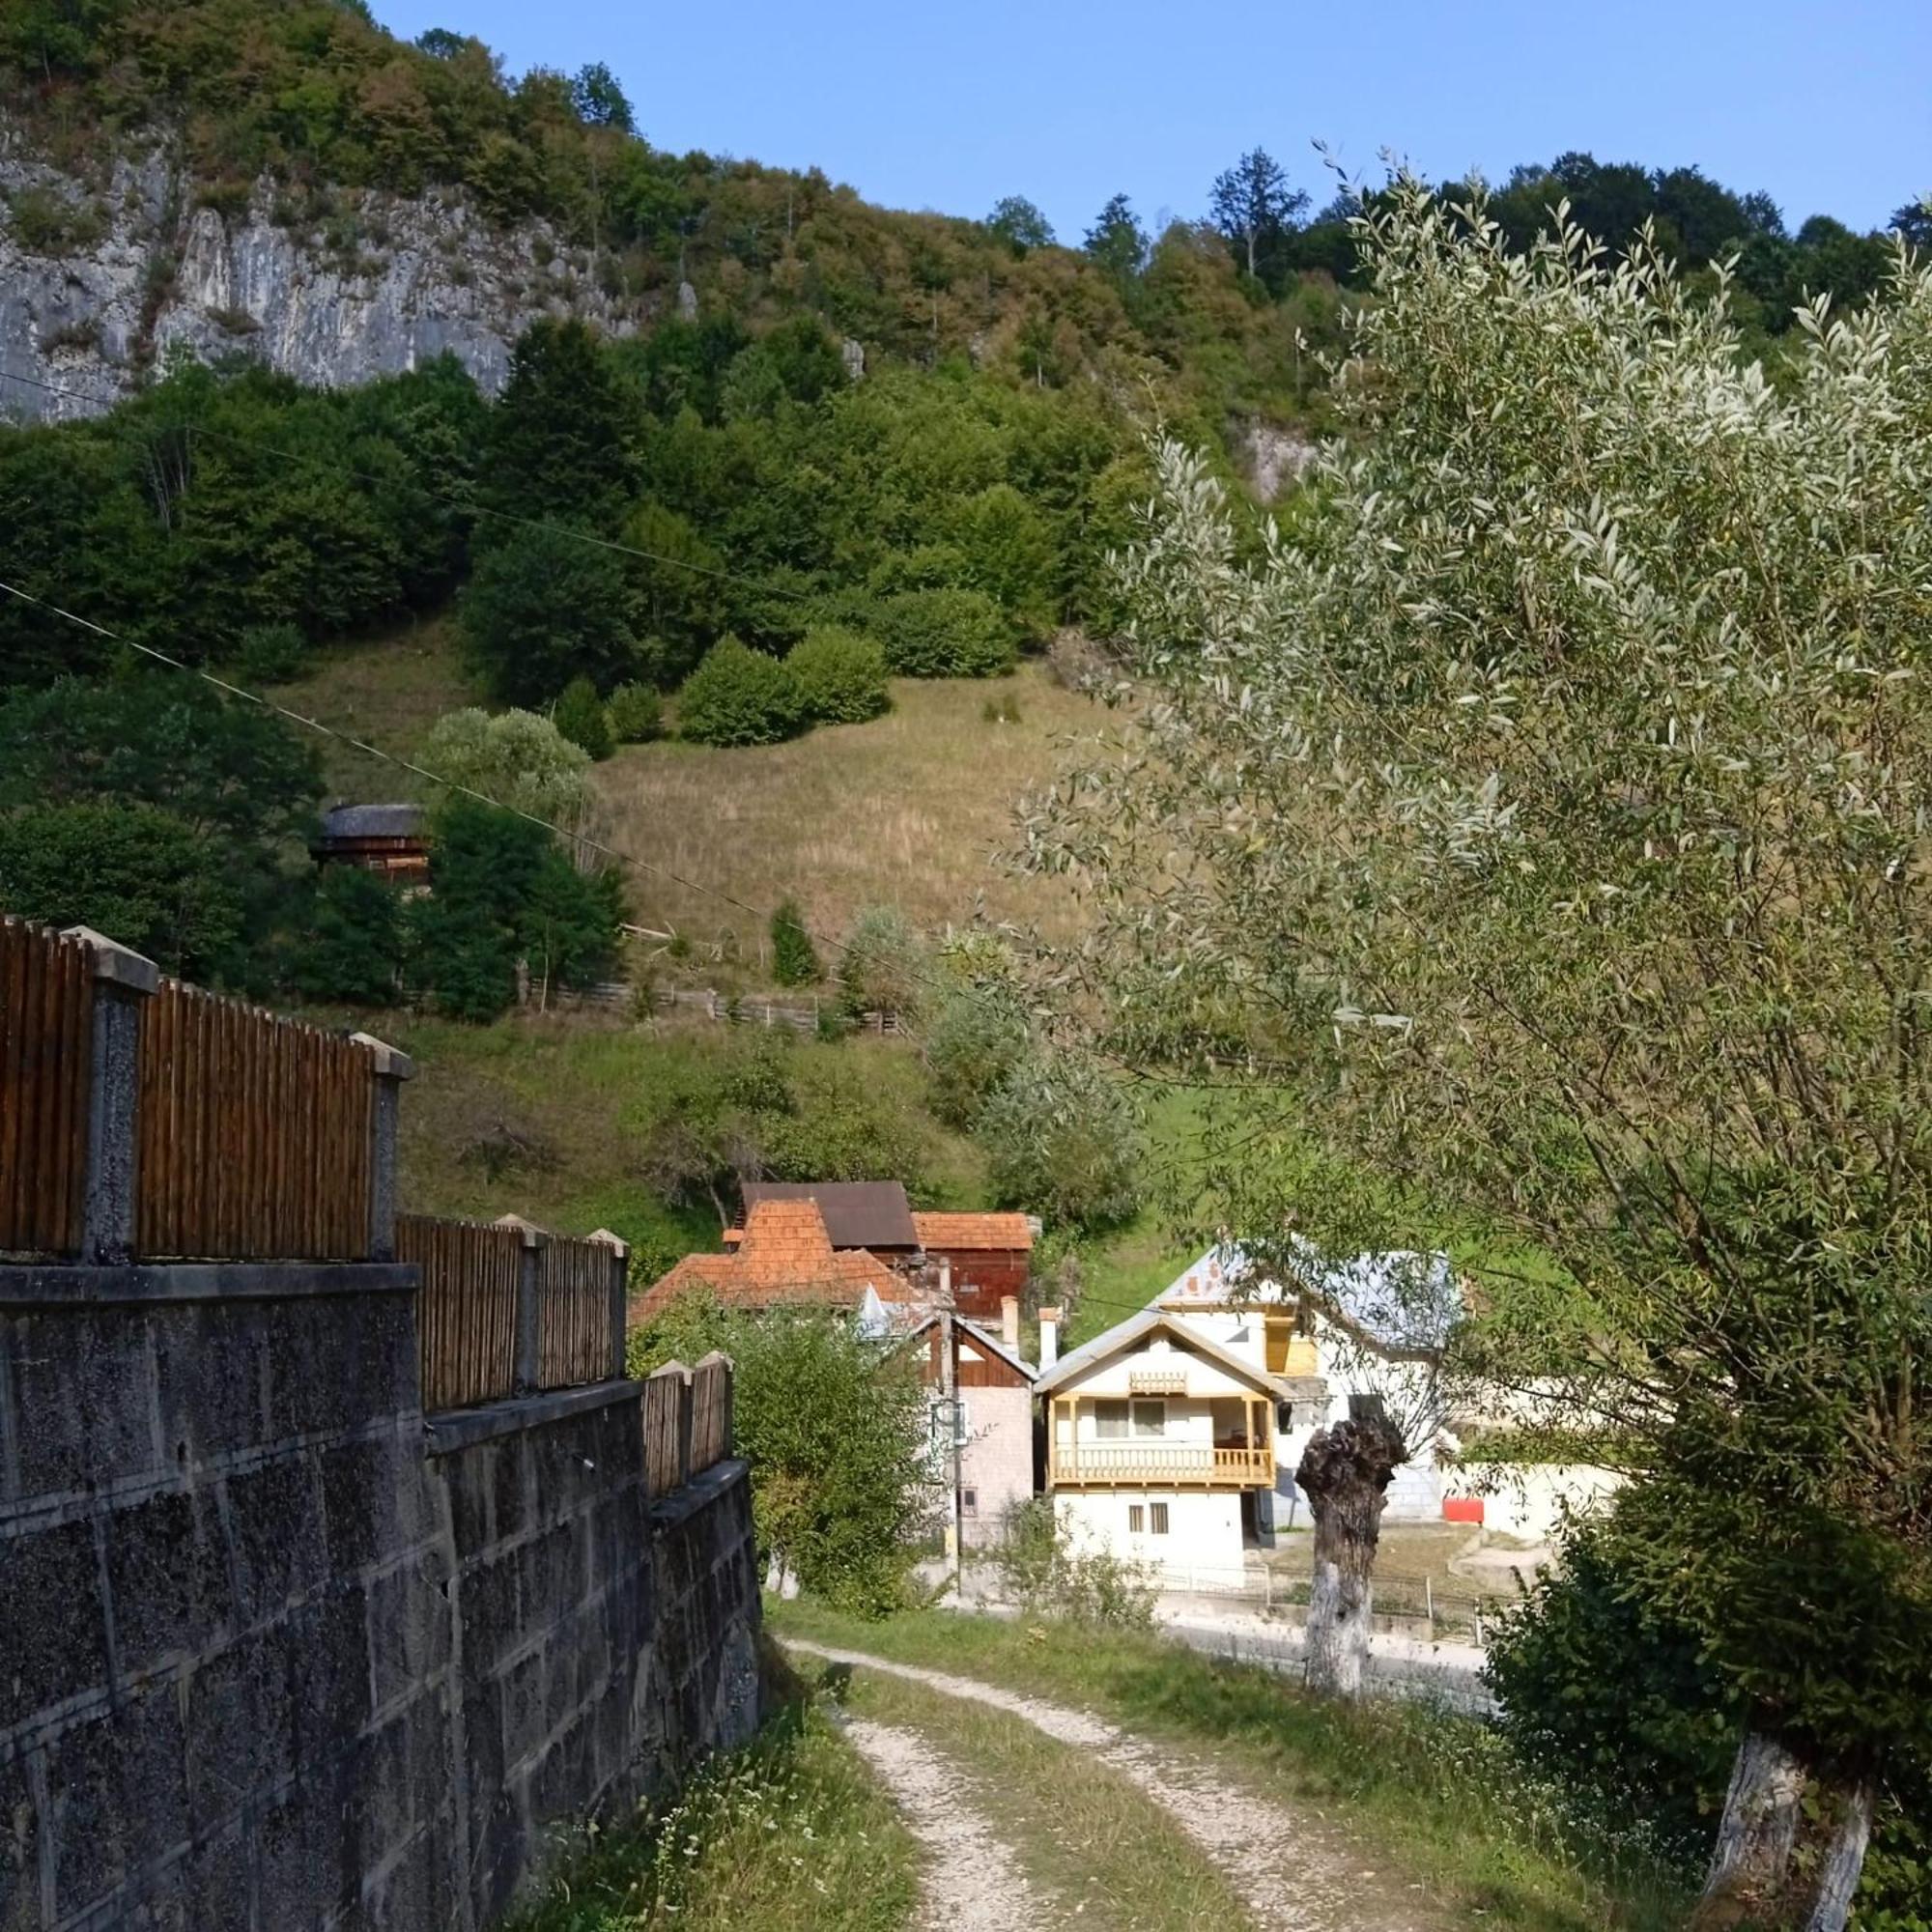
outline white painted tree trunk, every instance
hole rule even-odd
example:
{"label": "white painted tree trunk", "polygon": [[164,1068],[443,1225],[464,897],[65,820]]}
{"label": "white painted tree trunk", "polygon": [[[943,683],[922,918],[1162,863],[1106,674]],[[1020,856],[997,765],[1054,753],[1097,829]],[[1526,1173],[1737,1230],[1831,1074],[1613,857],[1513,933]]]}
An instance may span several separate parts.
{"label": "white painted tree trunk", "polygon": [[1372,1572],[1388,1484],[1405,1452],[1400,1436],[1386,1421],[1347,1421],[1318,1431],[1306,1447],[1295,1479],[1309,1502],[1315,1524],[1314,1572],[1304,1655],[1305,1682],[1313,1690],[1351,1698],[1360,1695],[1368,1658],[1373,1598]]}
{"label": "white painted tree trunk", "polygon": [[[1803,1927],[1804,1932],[1845,1932],[1869,1839],[1876,1797],[1875,1778],[1837,1776],[1807,1763],[1777,1739],[1753,1730],[1743,1741],[1734,1767],[1703,1895],[1692,1922],[1693,1932],[1713,1932],[1747,1924]],[[1807,1871],[1794,1871],[1794,1854],[1807,1837],[1818,1856]],[[1814,1801],[1807,1820],[1806,1796]]]}
{"label": "white painted tree trunk", "polygon": [[[1366,1664],[1373,1597],[1372,1582],[1367,1567],[1318,1556],[1315,1565],[1305,1646],[1305,1680],[1311,1689],[1347,1698],[1360,1695]],[[1317,1543],[1321,1543],[1321,1513],[1317,1511]]]}

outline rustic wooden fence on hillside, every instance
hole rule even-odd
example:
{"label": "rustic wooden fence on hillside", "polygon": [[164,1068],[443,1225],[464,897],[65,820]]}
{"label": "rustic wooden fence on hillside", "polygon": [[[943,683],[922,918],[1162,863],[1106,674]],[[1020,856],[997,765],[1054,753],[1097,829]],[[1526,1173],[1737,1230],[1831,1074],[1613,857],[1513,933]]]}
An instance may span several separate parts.
{"label": "rustic wooden fence on hillside", "polygon": [[0,921],[0,1251],[75,1254],[82,1244],[91,1075],[94,986],[92,955],[84,942],[9,919]]}
{"label": "rustic wooden fence on hillside", "polygon": [[663,1497],[734,1453],[733,1369],[728,1357],[714,1351],[690,1370],[675,1360],[661,1367],[645,1382],[643,1405],[646,1489],[651,1498]]}
{"label": "rustic wooden fence on hillside", "polygon": [[[614,1235],[556,1236],[511,1217],[492,1224],[396,1213],[394,1200],[398,1090],[411,1071],[407,1058],[367,1036],[343,1037],[160,977],[150,961],[81,928],[65,934],[0,917],[0,1254],[38,1263],[404,1263],[421,1270],[417,1304],[422,1406],[433,1414],[623,1377],[628,1249]],[[730,1364],[717,1355],[655,1388],[658,1475],[697,1473],[730,1452]]]}

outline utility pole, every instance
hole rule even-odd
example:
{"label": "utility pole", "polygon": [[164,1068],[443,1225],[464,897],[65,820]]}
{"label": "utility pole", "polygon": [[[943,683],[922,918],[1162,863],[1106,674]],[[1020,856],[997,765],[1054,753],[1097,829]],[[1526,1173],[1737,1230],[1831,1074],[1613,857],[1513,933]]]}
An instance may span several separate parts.
{"label": "utility pole", "polygon": [[952,1311],[948,1307],[939,1313],[938,1331],[940,1350],[940,1414],[948,1434],[949,1491],[945,1534],[945,1554],[952,1569],[955,1602],[962,1595],[962,1529],[960,1481],[960,1454],[961,1413],[956,1390],[955,1335]]}

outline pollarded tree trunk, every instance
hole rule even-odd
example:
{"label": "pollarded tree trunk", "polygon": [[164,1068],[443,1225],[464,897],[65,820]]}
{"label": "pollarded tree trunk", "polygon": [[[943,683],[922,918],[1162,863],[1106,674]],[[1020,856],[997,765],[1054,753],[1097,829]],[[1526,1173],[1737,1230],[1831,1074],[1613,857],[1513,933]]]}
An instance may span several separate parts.
{"label": "pollarded tree trunk", "polygon": [[1748,1731],[1738,1752],[1703,1896],[1691,1922],[1694,1932],[1722,1932],[1745,1925],[1820,1932],[1844,1932],[1858,1885],[1873,1819],[1877,1783],[1872,1776],[1808,1761],[1767,1731]]}
{"label": "pollarded tree trunk", "polygon": [[1305,1680],[1312,1690],[1351,1698],[1360,1693],[1367,1653],[1372,1606],[1372,1571],[1389,1482],[1406,1454],[1399,1432],[1384,1419],[1345,1420],[1317,1432],[1303,1453],[1294,1478],[1309,1501],[1315,1523],[1314,1572],[1305,1646]]}

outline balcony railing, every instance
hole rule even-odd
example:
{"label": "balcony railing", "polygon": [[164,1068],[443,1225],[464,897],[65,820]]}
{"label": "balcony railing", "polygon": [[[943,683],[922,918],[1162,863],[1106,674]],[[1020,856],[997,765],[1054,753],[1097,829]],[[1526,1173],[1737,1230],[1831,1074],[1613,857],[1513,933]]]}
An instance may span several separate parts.
{"label": "balcony railing", "polygon": [[1056,1486],[1119,1486],[1229,1488],[1272,1487],[1276,1475],[1272,1446],[1221,1447],[1208,1444],[1132,1440],[1055,1442],[1049,1461],[1049,1480]]}

